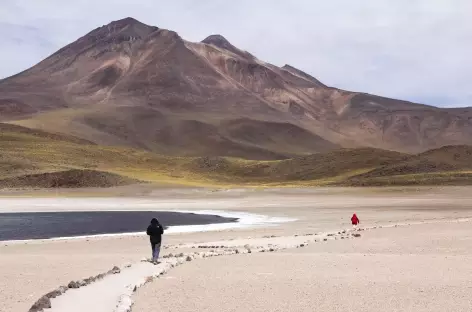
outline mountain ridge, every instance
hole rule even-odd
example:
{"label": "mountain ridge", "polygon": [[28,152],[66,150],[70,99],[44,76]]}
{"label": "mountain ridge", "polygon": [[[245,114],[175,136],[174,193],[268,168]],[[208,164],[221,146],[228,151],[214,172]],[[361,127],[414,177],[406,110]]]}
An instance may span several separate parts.
{"label": "mountain ridge", "polygon": [[[311,75],[289,65],[279,67],[260,60],[255,56],[234,46],[222,35],[212,35],[199,42],[186,41],[175,32],[144,24],[132,18],[125,18],[97,28],[61,49],[31,68],[16,75],[0,80],[0,121],[59,134],[70,135],[102,145],[119,145],[143,149],[164,154],[192,156],[228,156],[255,159],[279,159],[328,151],[341,147],[375,147],[402,152],[415,153],[452,144],[472,145],[472,108],[446,109],[329,87]],[[228,132],[229,124],[238,136]]]}

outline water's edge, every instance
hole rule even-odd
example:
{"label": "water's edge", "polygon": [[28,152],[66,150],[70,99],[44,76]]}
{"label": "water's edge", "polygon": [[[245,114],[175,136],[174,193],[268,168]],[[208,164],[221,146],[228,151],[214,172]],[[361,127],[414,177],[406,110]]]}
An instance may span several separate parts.
{"label": "water's edge", "polygon": [[[213,217],[220,217],[222,221],[226,220],[229,222],[225,222],[202,224],[198,224],[176,225],[167,227],[165,231],[166,234],[172,234],[201,232],[214,231],[221,231],[231,229],[235,229],[253,227],[270,226],[274,226],[282,223],[296,221],[294,218],[274,217],[263,215],[240,212],[232,212],[216,210],[206,210],[190,211],[186,210],[160,211],[156,211],[156,213],[170,212],[174,213],[202,215]],[[0,240],[3,243],[19,243],[32,242],[55,241],[81,239],[115,237],[119,237],[142,236],[146,235],[144,228],[143,231],[135,232],[111,233],[84,235],[62,236],[47,238],[28,239],[6,240]],[[114,212],[112,211],[101,211],[104,212]]]}

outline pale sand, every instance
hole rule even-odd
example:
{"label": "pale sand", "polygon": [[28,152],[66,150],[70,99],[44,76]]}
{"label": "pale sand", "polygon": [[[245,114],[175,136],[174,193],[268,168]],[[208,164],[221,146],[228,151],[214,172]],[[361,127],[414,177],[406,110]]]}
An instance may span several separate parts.
{"label": "pale sand", "polygon": [[215,258],[193,262],[175,269],[155,282],[145,285],[136,292],[133,312],[169,311],[325,311],[425,311],[472,311],[472,291],[472,222],[418,225],[361,232],[363,238],[315,243],[303,248],[268,254],[237,255],[226,258]]}
{"label": "pale sand", "polygon": [[[160,209],[168,210],[175,209],[196,210],[212,208],[231,211],[243,211],[279,217],[292,217],[300,220],[277,227],[249,229],[236,229],[220,232],[197,233],[166,236],[165,244],[176,247],[180,244],[198,243],[234,239],[259,238],[267,235],[288,236],[296,234],[335,230],[349,227],[349,218],[353,211],[358,213],[364,227],[401,222],[409,223],[424,220],[435,221],[472,216],[472,193],[470,188],[427,188],[417,192],[382,191],[338,189],[309,191],[305,190],[245,191],[211,192],[187,190],[175,192],[169,191],[153,193],[146,197],[138,197],[135,202],[140,204],[144,200],[152,201]],[[122,266],[126,263],[135,263],[150,253],[147,239],[141,236],[52,242],[32,242],[25,244],[0,244],[0,312],[27,311],[34,301],[47,292],[72,280],[80,279],[107,271],[115,265]],[[259,262],[257,257],[273,257],[276,264],[278,259],[285,261],[299,261],[306,256],[308,263],[313,255],[305,251],[288,260],[282,253],[272,253],[268,255],[254,254],[243,256],[232,256],[230,263],[238,263],[247,257],[246,267]],[[190,270],[188,279],[199,278],[201,273],[196,265],[203,265],[217,261],[228,262],[225,258],[197,260],[172,271],[168,274],[174,274],[183,270]],[[167,285],[166,279],[156,281],[139,291],[136,308],[146,309],[146,304],[156,304],[157,293],[150,297],[140,295],[153,288]],[[48,205],[33,209],[23,206],[11,208],[2,205],[1,211],[9,211],[80,210],[84,207],[61,207],[53,209]],[[190,305],[195,303],[194,297],[178,296],[174,294],[171,298],[187,298]],[[285,278],[297,274],[295,268],[287,270]],[[221,268],[224,276],[231,274],[229,268]],[[159,295],[159,299],[170,303],[170,298]],[[262,271],[263,275],[253,275],[265,279],[268,272]],[[353,241],[342,242],[348,247]],[[121,199],[116,199],[118,210]],[[179,248],[179,252],[192,250]],[[271,286],[277,288],[280,281]],[[292,296],[288,290],[284,296]],[[332,244],[338,246],[338,242],[328,242]],[[365,267],[370,267],[371,263],[366,263]],[[323,243],[318,246],[331,246]],[[358,242],[366,240],[363,236]],[[137,210],[143,209],[137,204]]]}

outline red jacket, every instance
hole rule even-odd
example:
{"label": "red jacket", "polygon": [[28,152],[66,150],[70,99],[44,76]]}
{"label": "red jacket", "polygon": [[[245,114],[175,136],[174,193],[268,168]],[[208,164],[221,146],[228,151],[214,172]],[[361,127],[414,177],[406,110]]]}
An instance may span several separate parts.
{"label": "red jacket", "polygon": [[354,214],[353,215],[351,219],[353,225],[356,225],[360,223],[360,221],[357,216],[358,215]]}

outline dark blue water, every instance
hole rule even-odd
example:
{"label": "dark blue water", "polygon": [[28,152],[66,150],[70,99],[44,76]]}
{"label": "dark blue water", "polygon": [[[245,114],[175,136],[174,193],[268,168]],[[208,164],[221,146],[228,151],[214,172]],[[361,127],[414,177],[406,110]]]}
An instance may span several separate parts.
{"label": "dark blue water", "polygon": [[179,225],[201,225],[219,223],[235,222],[238,219],[219,217],[221,216],[171,212],[134,212],[129,211],[111,212],[105,212],[56,212],[22,213],[0,213],[0,241],[13,240],[42,239],[61,237],[70,237],[87,235],[110,234],[140,232],[144,232],[149,224],[152,218],[158,218],[161,223],[165,227]]}

